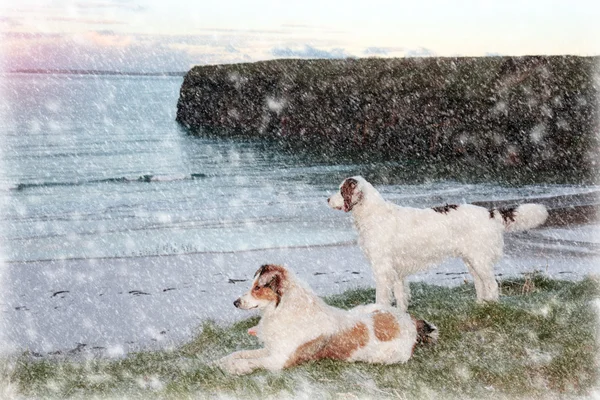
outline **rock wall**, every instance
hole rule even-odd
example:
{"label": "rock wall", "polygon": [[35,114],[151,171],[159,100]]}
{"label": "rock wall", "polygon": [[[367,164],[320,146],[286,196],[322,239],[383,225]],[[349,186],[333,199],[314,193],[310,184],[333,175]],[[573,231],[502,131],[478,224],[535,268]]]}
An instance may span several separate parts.
{"label": "rock wall", "polygon": [[558,170],[566,168],[590,172],[598,154],[599,57],[551,56],[526,57],[361,59],[330,60],[279,60],[242,64],[193,67],[185,76],[177,108],[177,120],[187,128],[216,128],[220,134],[275,138],[288,145],[315,148],[332,153],[349,151],[388,157],[400,157],[448,162],[459,160],[495,168],[518,166],[534,170]]}

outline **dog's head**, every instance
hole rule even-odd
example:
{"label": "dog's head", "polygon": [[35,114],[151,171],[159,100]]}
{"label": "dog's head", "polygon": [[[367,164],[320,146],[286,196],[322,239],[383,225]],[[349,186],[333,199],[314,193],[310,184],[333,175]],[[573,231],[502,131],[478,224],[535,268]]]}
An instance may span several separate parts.
{"label": "dog's head", "polygon": [[332,208],[349,212],[358,204],[363,200],[363,193],[364,179],[359,176],[358,176],[345,179],[340,186],[339,191],[330,197],[328,199],[328,205]]}
{"label": "dog's head", "polygon": [[277,265],[267,264],[260,267],[255,274],[251,289],[235,301],[234,305],[238,308],[247,310],[256,308],[262,309],[273,303],[277,308],[285,291],[286,284],[288,279],[288,272],[284,267]]}

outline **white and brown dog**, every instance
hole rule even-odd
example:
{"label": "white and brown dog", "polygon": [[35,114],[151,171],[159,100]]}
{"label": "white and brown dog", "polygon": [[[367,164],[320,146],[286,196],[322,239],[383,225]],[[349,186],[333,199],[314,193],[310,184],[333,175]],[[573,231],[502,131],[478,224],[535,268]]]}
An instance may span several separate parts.
{"label": "white and brown dog", "polygon": [[313,360],[328,359],[388,364],[404,362],[410,358],[416,344],[434,342],[437,337],[437,328],[423,320],[416,320],[406,313],[395,308],[374,304],[356,307],[348,311],[329,306],[311,290],[298,281],[290,271],[280,265],[263,265],[256,273],[251,290],[235,301],[234,306],[243,309],[258,309],[263,312],[258,326],[252,329],[264,345],[261,349],[236,352],[219,360],[220,367],[232,374],[247,374],[258,368],[276,371]]}
{"label": "white and brown dog", "polygon": [[544,223],[548,215],[546,208],[538,204],[524,204],[514,208],[489,210],[485,208],[469,204],[449,205],[427,209],[401,207],[385,200],[375,188],[361,176],[344,179],[338,192],[328,199],[329,207],[352,213],[359,236],[359,243],[372,267],[376,283],[376,303],[386,305],[392,305],[392,291],[399,309],[407,310],[410,294],[405,277],[428,268],[452,257],[462,258],[474,280],[478,301],[496,301],[498,297],[498,285],[494,276],[494,264],[502,257],[504,242],[503,233],[531,229]]}

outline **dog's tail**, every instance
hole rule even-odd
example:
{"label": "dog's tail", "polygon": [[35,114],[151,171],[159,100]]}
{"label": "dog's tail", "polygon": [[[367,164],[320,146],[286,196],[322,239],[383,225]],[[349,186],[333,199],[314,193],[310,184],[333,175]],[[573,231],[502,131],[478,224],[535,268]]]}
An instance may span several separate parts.
{"label": "dog's tail", "polygon": [[523,204],[516,207],[504,208],[493,208],[489,210],[490,214],[490,217],[501,221],[504,225],[505,231],[510,232],[521,231],[531,229],[542,225],[546,220],[548,216],[548,212],[545,206],[540,204]]}
{"label": "dog's tail", "polygon": [[432,324],[425,320],[415,320],[417,335],[416,343],[421,345],[426,344],[436,344],[438,337],[438,330],[436,326]]}

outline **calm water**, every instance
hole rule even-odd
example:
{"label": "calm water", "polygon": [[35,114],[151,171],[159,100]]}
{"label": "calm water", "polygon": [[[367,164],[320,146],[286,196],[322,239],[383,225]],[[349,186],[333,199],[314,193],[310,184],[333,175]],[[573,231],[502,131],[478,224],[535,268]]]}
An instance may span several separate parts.
{"label": "calm water", "polygon": [[[262,142],[202,138],[186,134],[175,121],[176,104],[182,77],[141,77],[9,74],[2,77],[2,119],[0,123],[2,167],[0,174],[0,193],[3,209],[0,218],[2,252],[6,261],[17,261],[112,257],[222,251],[339,243],[355,239],[348,215],[328,209],[325,200],[345,176],[357,174],[377,175],[378,170],[402,169],[400,164],[379,162],[367,165],[335,162],[316,155],[291,155]],[[420,206],[501,198],[511,198],[581,192],[591,190],[582,186],[548,185],[510,187],[493,184],[467,184],[448,181],[413,182],[399,178],[397,184],[380,186],[385,196],[399,203]]]}

